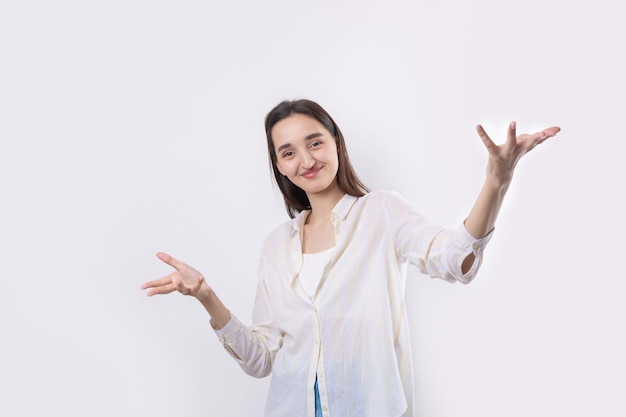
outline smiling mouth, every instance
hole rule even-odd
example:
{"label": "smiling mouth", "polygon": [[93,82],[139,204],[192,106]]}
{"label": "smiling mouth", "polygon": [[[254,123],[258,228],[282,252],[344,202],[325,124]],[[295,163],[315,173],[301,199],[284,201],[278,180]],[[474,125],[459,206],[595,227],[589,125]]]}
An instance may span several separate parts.
{"label": "smiling mouth", "polygon": [[315,177],[319,172],[321,170],[322,166],[318,167],[316,167],[312,169],[307,170],[302,173],[301,176],[308,179]]}

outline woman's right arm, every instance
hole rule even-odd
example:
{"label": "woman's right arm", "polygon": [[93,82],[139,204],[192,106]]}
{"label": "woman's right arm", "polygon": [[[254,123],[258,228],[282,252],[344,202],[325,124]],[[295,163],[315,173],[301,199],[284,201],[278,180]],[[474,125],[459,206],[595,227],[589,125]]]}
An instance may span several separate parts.
{"label": "woman's right arm", "polygon": [[147,282],[142,285],[141,289],[149,289],[147,295],[166,294],[177,291],[185,295],[192,296],[199,300],[211,317],[211,323],[224,347],[239,364],[245,372],[254,377],[263,377],[271,373],[272,365],[275,354],[282,344],[282,333],[273,327],[272,314],[265,288],[261,285],[258,292],[253,317],[255,324],[249,328],[242,324],[237,318],[233,316],[220,300],[199,271],[165,253],[159,252],[156,256],[176,270],[161,279]]}
{"label": "woman's right arm", "polygon": [[204,307],[211,317],[211,321],[214,328],[219,329],[223,328],[231,319],[231,314],[208,284],[200,272],[186,264],[177,260],[166,253],[160,252],[156,256],[164,262],[173,267],[175,271],[160,279],[144,283],[141,288],[144,289],[149,289],[147,295],[151,296],[159,294],[168,294],[174,291],[177,291],[183,294],[195,297]]}

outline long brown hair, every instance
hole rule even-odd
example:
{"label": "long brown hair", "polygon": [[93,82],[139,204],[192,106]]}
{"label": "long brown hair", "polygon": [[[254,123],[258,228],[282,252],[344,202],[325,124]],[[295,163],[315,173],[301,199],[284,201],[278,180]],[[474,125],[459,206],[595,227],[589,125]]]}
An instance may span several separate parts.
{"label": "long brown hair", "polygon": [[338,159],[339,165],[337,175],[337,182],[340,189],[351,196],[361,197],[370,191],[358,178],[350,162],[343,135],[332,117],[317,103],[306,99],[286,100],[281,102],[268,113],[265,119],[265,128],[267,140],[269,160],[276,182],[282,193],[289,218],[293,218],[300,212],[310,208],[310,202],[305,192],[290,181],[287,177],[282,175],[276,165],[277,157],[273,140],[271,136],[271,130],[276,123],[294,114],[300,114],[308,116],[316,120],[326,128],[335,138],[338,151]]}

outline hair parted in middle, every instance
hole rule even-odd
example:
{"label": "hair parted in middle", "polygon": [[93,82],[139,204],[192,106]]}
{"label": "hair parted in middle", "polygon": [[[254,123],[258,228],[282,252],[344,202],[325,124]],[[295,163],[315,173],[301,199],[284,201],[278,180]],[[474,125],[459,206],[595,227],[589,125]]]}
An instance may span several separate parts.
{"label": "hair parted in middle", "polygon": [[337,182],[340,189],[347,194],[357,197],[361,197],[370,191],[358,178],[350,162],[343,135],[334,120],[320,105],[313,101],[305,99],[283,100],[266,115],[265,122],[265,128],[267,140],[269,160],[276,182],[283,196],[288,215],[292,219],[300,212],[311,208],[309,200],[305,192],[280,173],[276,165],[277,157],[273,140],[271,134],[272,129],[276,123],[294,114],[301,114],[315,119],[327,129],[335,139],[338,151],[338,163]]}

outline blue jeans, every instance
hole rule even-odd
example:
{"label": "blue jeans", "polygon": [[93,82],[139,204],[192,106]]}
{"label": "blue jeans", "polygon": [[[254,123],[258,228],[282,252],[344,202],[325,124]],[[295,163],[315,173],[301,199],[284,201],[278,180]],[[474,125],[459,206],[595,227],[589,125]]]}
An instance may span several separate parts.
{"label": "blue jeans", "polygon": [[314,385],[315,397],[315,417],[323,417],[319,392],[317,379],[316,377],[315,387]]}

